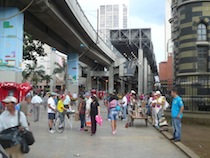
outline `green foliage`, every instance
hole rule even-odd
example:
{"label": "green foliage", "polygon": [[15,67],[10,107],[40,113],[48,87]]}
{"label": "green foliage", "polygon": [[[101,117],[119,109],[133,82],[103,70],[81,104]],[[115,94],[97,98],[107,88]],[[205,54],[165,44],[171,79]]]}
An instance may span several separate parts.
{"label": "green foliage", "polygon": [[64,82],[63,86],[65,89],[66,85],[65,87],[66,83],[67,75],[67,63],[65,59],[63,57],[62,61],[62,65],[60,65],[60,64],[56,62],[54,63],[56,66],[56,68],[54,68],[53,73],[54,74],[64,74]]}
{"label": "green foliage", "polygon": [[48,86],[49,84],[52,79],[53,78],[49,75],[45,75],[44,77],[43,75],[43,80],[46,81],[46,85]]}
{"label": "green foliage", "polygon": [[43,66],[37,66],[37,64],[38,63],[34,62],[31,64],[26,64],[26,68],[25,69],[22,73],[22,75],[25,81],[26,80],[30,80],[32,83],[37,85],[37,83],[42,81],[45,75],[45,71]]}
{"label": "green foliage", "polygon": [[26,60],[31,60],[35,62],[36,64],[37,60],[37,57],[42,56],[46,56],[46,52],[45,54],[43,46],[44,43],[40,41],[36,40],[34,40],[32,36],[29,34],[25,32],[24,33],[24,38],[23,53],[23,59]]}

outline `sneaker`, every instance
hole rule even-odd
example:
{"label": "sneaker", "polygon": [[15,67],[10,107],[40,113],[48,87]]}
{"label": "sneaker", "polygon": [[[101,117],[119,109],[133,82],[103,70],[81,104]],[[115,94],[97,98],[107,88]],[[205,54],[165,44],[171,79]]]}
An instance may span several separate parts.
{"label": "sneaker", "polygon": [[63,125],[59,125],[59,129],[62,129],[64,126]]}
{"label": "sneaker", "polygon": [[113,131],[112,134],[115,135],[116,133],[116,131]]}
{"label": "sneaker", "polygon": [[50,133],[54,133],[56,132],[52,129],[48,132]]}
{"label": "sneaker", "polygon": [[81,128],[80,131],[84,131],[84,128]]}

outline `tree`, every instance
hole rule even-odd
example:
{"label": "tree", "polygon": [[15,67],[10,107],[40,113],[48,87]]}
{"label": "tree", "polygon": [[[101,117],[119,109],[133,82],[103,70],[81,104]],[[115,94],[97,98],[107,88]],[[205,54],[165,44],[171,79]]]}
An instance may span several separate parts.
{"label": "tree", "polygon": [[24,38],[23,53],[23,60],[30,60],[35,62],[36,64],[37,62],[37,57],[42,56],[46,56],[46,52],[45,54],[44,49],[43,47],[44,43],[38,40],[36,40],[29,34],[25,32],[24,33]]}
{"label": "tree", "polygon": [[23,79],[26,80],[30,80],[33,84],[34,85],[36,86],[38,83],[39,81],[40,83],[43,79],[45,75],[45,71],[43,66],[37,66],[37,64],[38,63],[34,62],[31,64],[26,64],[26,67],[22,73]]}
{"label": "tree", "polygon": [[65,90],[67,82],[67,63],[65,59],[63,57],[62,59],[62,65],[57,62],[53,63],[57,66],[56,67],[53,71],[53,74],[63,74],[64,77],[62,78],[64,79],[63,90]]}
{"label": "tree", "polygon": [[49,84],[52,79],[53,78],[49,75],[45,75],[44,77],[43,75],[43,80],[46,81],[46,85],[48,86]]}

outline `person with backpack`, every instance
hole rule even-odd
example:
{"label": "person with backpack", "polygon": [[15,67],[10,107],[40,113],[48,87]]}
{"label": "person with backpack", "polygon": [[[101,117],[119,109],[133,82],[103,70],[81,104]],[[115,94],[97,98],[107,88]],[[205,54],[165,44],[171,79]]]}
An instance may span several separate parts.
{"label": "person with backpack", "polygon": [[116,130],[117,124],[117,118],[118,112],[116,108],[118,105],[117,96],[113,95],[111,95],[109,102],[109,107],[108,107],[110,115],[111,123],[112,134],[114,135],[118,132]]}

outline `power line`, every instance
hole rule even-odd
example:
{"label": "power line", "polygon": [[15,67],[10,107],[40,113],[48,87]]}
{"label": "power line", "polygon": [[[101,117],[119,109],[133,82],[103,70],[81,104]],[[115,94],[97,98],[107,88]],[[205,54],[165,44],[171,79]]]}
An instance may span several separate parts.
{"label": "power line", "polygon": [[31,6],[34,1],[35,0],[31,0],[31,2],[24,8],[19,12],[9,17],[5,18],[0,18],[0,21],[3,21],[8,20],[16,16],[17,16],[25,11]]}

